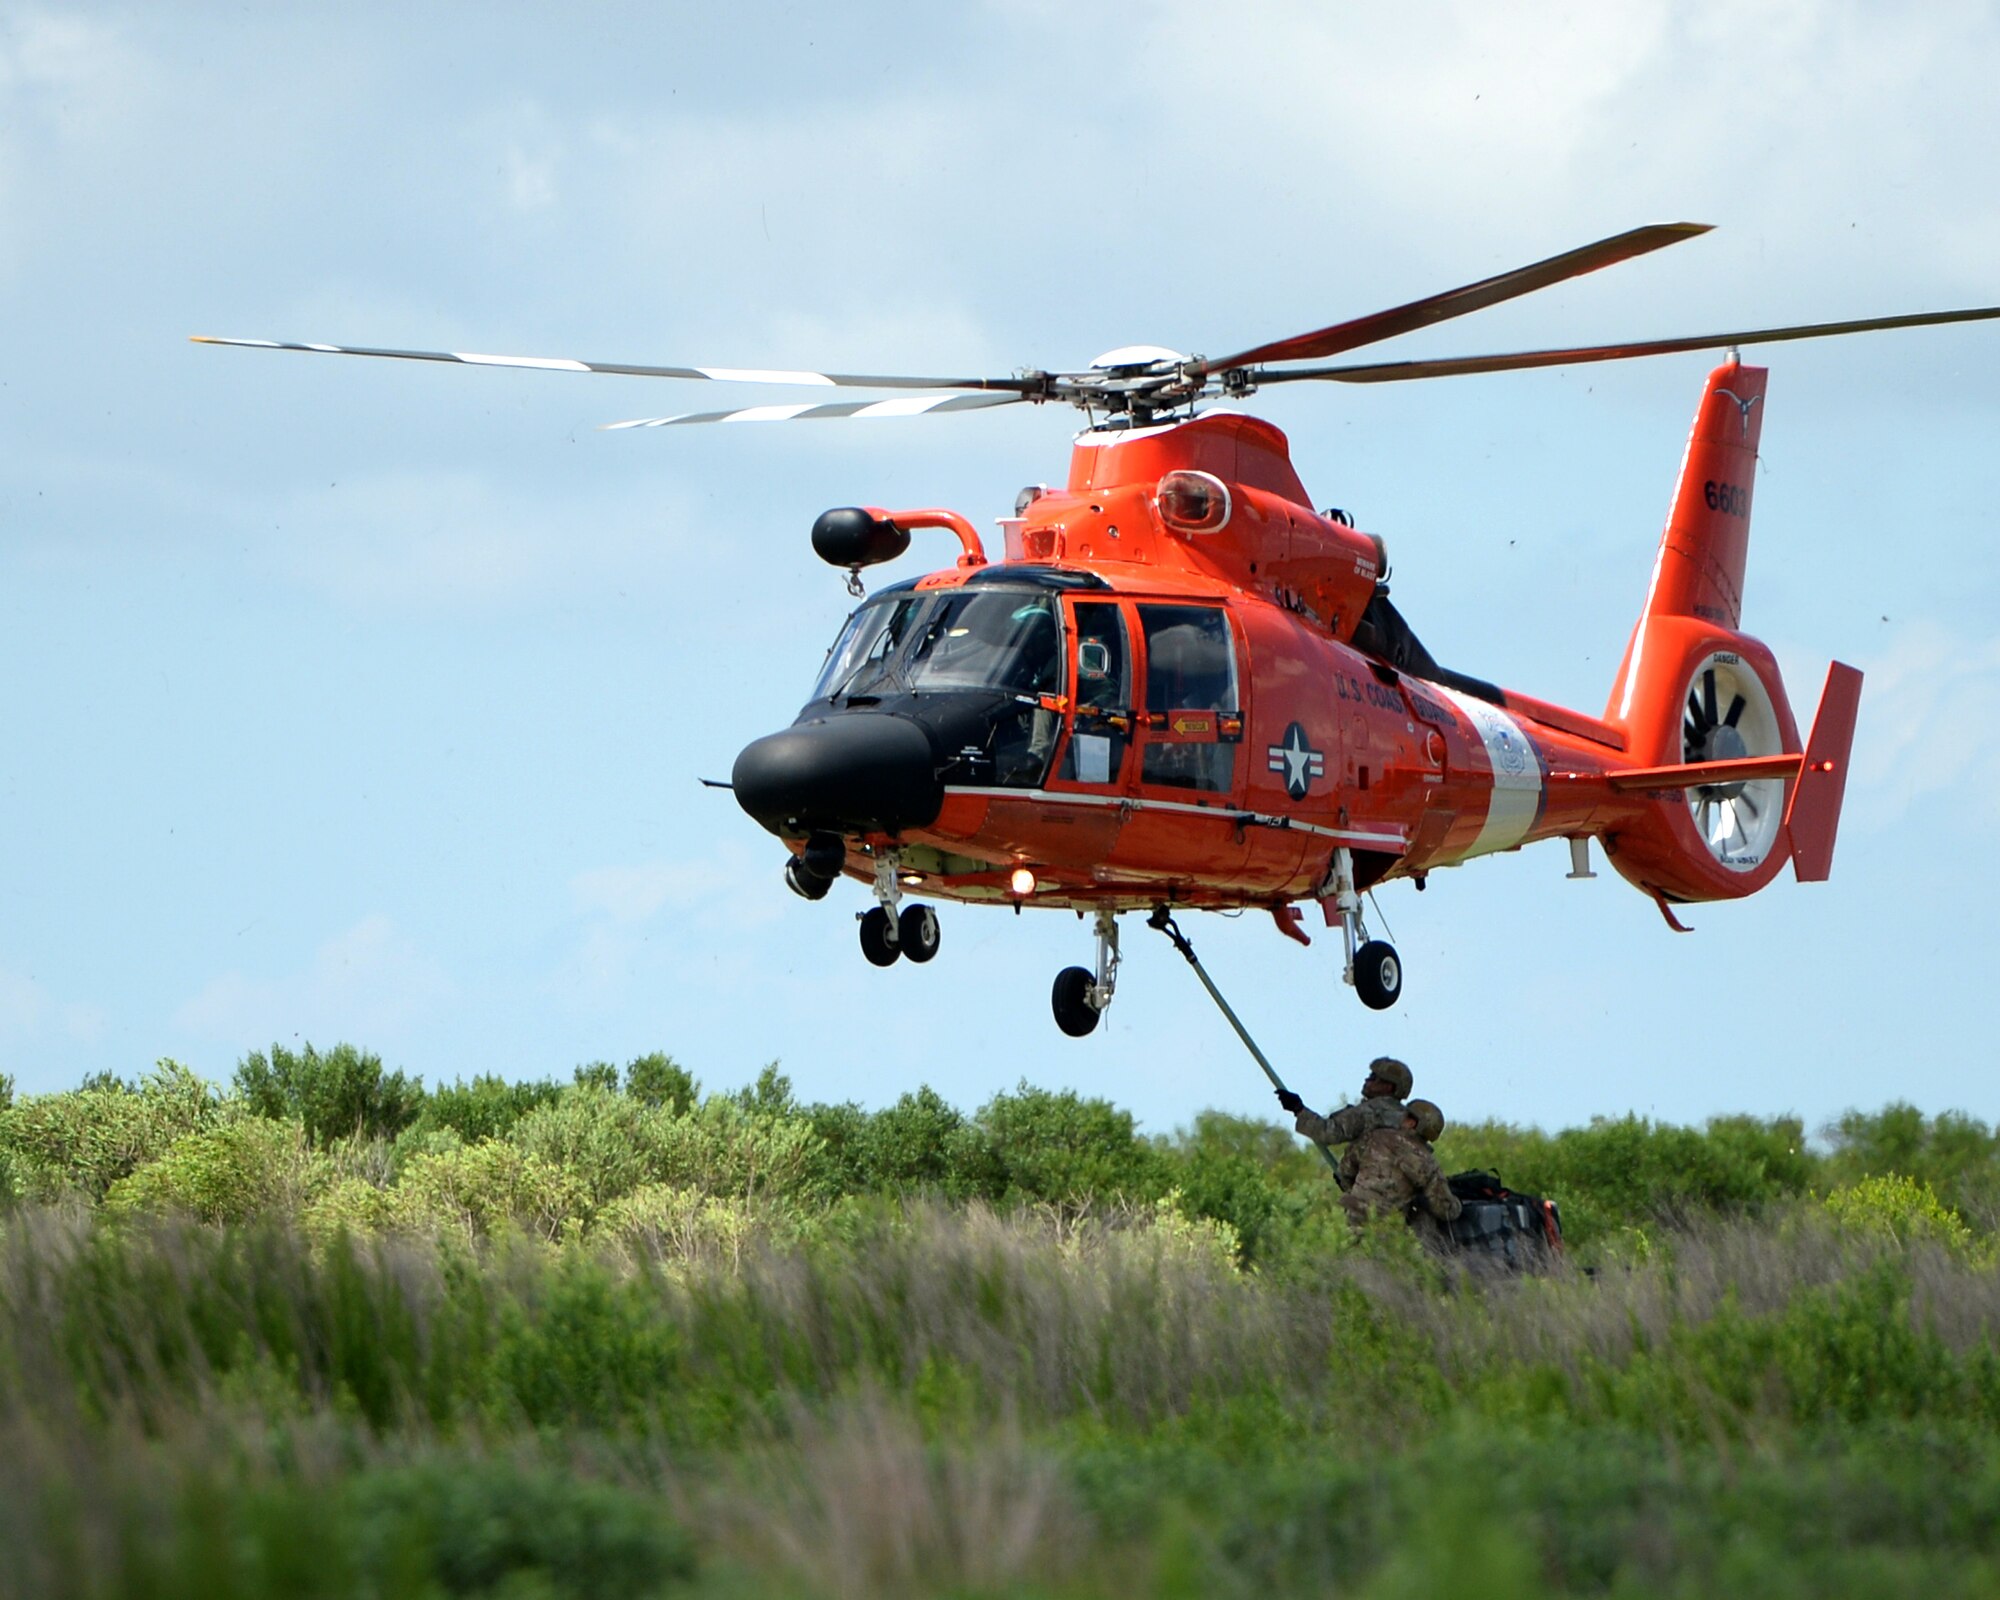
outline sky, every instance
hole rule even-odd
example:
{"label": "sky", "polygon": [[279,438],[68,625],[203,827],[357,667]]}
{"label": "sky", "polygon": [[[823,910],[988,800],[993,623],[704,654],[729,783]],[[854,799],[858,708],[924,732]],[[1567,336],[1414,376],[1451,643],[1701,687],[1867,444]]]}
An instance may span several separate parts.
{"label": "sky", "polygon": [[[1631,5],[845,5],[115,6],[86,3],[0,9],[0,917],[0,1069],[34,1092],[172,1057],[219,1081],[252,1049],[350,1041],[433,1083],[483,1072],[530,1078],[666,1049],[715,1090],[778,1062],[801,1098],[882,1105],[925,1082],[968,1110],[1023,1080],[1108,1097],[1162,1133],[1209,1107],[1271,1114],[1270,1090],[1166,942],[1130,919],[1117,1003],[1090,1039],[1058,1035],[1046,999],[1057,968],[1090,962],[1089,927],[1067,916],[944,906],[938,959],[876,971],[855,946],[858,883],[809,905],[781,887],[782,849],[702,779],[796,714],[850,602],[807,538],[832,505],[949,505],[989,528],[1025,483],[1062,480],[1077,414],[1039,406],[911,420],[601,433],[613,419],[814,396],[810,392],[284,355],[191,345],[191,333],[670,364],[947,373],[1069,367],[1133,342],[1215,354],[1397,304],[1647,222],[1707,221],[1717,232],[1368,353],[1473,353],[2000,303],[2000,6],[1951,0],[1899,16],[1861,0],[1637,0]],[[1341,983],[1337,936],[1299,949],[1259,916],[1182,919],[1212,974],[1287,1078],[1315,1105],[1348,1099],[1373,1054],[1399,1054],[1447,1115],[1559,1126],[1630,1112],[1685,1123],[1733,1111],[1825,1121],[1896,1099],[2000,1118],[1992,1045],[2000,820],[1999,325],[1746,349],[1772,367],[1744,619],[1776,652],[1803,723],[1836,656],[1868,674],[1833,880],[1685,911],[1686,937],[1613,873],[1574,883],[1560,842],[1474,863],[1379,897],[1408,974],[1398,1007],[1372,1014]],[[1708,357],[1368,387],[1293,385],[1259,394],[1313,495],[1388,541],[1398,605],[1441,662],[1596,713],[1636,615]],[[950,563],[939,533],[875,581]]]}

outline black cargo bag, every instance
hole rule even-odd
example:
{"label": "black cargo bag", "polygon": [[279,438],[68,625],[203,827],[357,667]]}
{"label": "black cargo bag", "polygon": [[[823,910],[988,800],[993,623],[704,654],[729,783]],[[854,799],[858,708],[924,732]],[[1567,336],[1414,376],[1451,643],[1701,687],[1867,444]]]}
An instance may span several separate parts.
{"label": "black cargo bag", "polygon": [[1559,1209],[1553,1200],[1519,1194],[1505,1187],[1496,1172],[1472,1171],[1449,1176],[1447,1184],[1461,1203],[1461,1215],[1448,1226],[1457,1249],[1490,1265],[1515,1271],[1544,1266],[1563,1249]]}

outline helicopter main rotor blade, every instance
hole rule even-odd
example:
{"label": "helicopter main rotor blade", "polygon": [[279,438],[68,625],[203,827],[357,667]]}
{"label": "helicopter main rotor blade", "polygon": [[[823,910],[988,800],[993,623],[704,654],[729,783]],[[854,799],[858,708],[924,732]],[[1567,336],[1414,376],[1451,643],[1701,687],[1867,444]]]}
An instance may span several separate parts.
{"label": "helicopter main rotor blade", "polygon": [[971,410],[1024,403],[1027,396],[1011,394],[964,394],[933,397],[915,396],[882,400],[823,403],[771,404],[740,409],[627,420],[600,425],[607,431],[709,423],[774,422],[844,418],[900,418],[939,412]]}
{"label": "helicopter main rotor blade", "polygon": [[1218,372],[1259,363],[1323,358],[1458,317],[1710,231],[1712,224],[1677,223],[1643,226],[1535,263],[1401,306],[1253,348],[1225,359],[1199,363],[1204,372]]}
{"label": "helicopter main rotor blade", "polygon": [[889,375],[863,375],[784,370],[670,366],[581,361],[576,359],[394,349],[209,336],[191,336],[191,342],[236,347],[433,362],[631,376],[744,383],[885,388],[1004,391],[1023,395],[1040,390],[1043,381],[1038,375],[1002,378],[956,378]]}
{"label": "helicopter main rotor blade", "polygon": [[1335,367],[1254,371],[1248,375],[1256,385],[1297,380],[1318,380],[1357,383],[1392,382],[1618,360],[1736,346],[1809,339],[1889,329],[1972,322],[2000,318],[2000,306],[1729,332],[1613,345]]}

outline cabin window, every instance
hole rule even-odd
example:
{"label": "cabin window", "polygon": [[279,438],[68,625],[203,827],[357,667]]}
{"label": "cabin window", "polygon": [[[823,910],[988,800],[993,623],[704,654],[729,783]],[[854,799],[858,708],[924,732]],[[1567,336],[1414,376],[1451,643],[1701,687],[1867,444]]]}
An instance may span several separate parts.
{"label": "cabin window", "polygon": [[1233,785],[1235,746],[1225,724],[1233,724],[1240,738],[1240,712],[1235,653],[1226,615],[1220,607],[1141,605],[1138,610],[1146,647],[1145,740],[1141,779],[1146,783],[1211,792],[1227,792]]}

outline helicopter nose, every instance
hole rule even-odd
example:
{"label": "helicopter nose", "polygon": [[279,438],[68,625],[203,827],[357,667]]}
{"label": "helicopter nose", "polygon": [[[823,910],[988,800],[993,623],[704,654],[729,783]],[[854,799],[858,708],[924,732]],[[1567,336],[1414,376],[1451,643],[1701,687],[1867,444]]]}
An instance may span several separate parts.
{"label": "helicopter nose", "polygon": [[738,805],[768,829],[820,829],[841,832],[892,831],[933,822],[942,807],[943,789],[929,737],[919,725],[894,715],[853,713],[805,722],[753,742],[738,755],[731,778]]}

